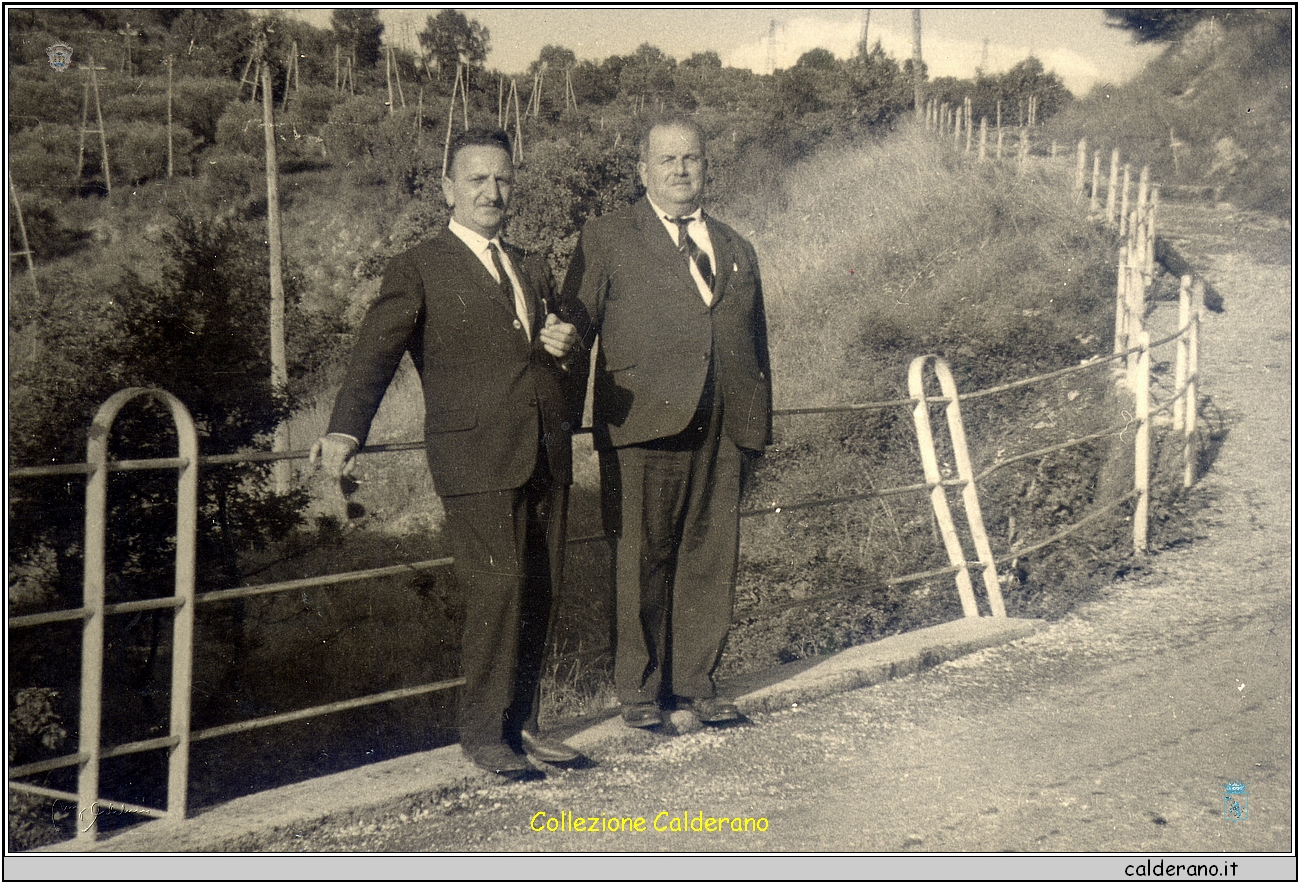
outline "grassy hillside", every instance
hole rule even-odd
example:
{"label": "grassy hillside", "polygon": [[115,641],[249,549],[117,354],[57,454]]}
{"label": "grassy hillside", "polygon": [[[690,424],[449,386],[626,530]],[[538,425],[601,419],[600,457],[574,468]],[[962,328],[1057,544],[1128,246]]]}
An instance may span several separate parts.
{"label": "grassy hillside", "polygon": [[1199,194],[1286,217],[1293,211],[1294,69],[1293,10],[1233,10],[1230,14],[1203,22],[1174,43],[1133,80],[1121,86],[1103,85],[1050,121],[1049,131],[1068,144],[1084,136],[1107,156],[1113,146],[1134,163],[1151,165],[1156,180],[1166,184],[1166,195]]}

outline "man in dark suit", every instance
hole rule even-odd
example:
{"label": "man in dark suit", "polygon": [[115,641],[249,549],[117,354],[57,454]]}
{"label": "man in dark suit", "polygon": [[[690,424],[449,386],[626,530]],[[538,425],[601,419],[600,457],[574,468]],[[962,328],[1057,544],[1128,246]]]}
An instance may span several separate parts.
{"label": "man in dark suit", "polygon": [[458,582],[465,592],[467,612],[462,645],[464,678],[459,714],[462,747],[477,765],[509,779],[535,778],[541,773],[526,756],[558,764],[580,759],[575,749],[537,734],[538,687],[554,592],[561,583],[571,455],[570,435],[580,418],[583,372],[569,373],[566,362],[578,341],[575,326],[558,321],[553,287],[545,262],[499,240],[515,177],[509,140],[503,132],[471,131],[456,138],[442,189],[453,214],[447,229],[388,262],[378,298],[367,312],[325,436],[314,444],[310,457],[338,477],[348,473],[403,353],[410,353],[423,382],[427,458],[436,489],[443,501]]}
{"label": "man in dark suit", "polygon": [[606,531],[615,538],[616,636],[615,681],[626,723],[640,728],[658,725],[666,708],[690,708],[704,724],[720,724],[740,718],[735,703],[717,695],[713,677],[731,623],[739,545],[739,502],[749,461],[770,442],[772,397],[766,324],[759,271],[754,249],[732,229],[701,211],[706,168],[703,130],[689,118],[671,118],[653,125],[643,137],[638,168],[647,195],[634,205],[587,223],[562,287],[565,306],[580,303],[583,312],[574,319],[588,349],[599,334],[594,387],[594,439],[600,453]]}

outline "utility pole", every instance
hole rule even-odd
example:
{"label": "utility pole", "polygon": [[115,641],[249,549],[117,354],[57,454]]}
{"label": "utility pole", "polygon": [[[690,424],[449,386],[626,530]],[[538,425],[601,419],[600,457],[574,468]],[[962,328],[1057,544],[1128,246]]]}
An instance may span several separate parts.
{"label": "utility pole", "polygon": [[869,7],[865,13],[859,44],[859,57],[864,60],[868,57],[870,51],[869,38],[869,26],[871,15],[871,10]]}

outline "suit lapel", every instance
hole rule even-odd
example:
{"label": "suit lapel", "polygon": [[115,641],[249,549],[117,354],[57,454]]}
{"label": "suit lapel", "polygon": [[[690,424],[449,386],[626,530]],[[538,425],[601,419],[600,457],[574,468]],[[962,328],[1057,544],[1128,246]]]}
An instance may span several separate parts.
{"label": "suit lapel", "polygon": [[[464,279],[473,280],[489,301],[507,312],[512,321],[516,316],[513,298],[507,301],[499,285],[473,251],[457,236],[449,230],[444,230],[439,238],[445,240],[445,246],[449,255],[459,262]],[[516,274],[520,273],[516,263]]]}
{"label": "suit lapel", "polygon": [[700,299],[698,287],[672,236],[662,222],[647,198],[643,197],[641,203],[644,209],[637,218],[651,261],[651,266],[658,268],[668,268],[677,281],[676,290],[690,293],[695,298]]}
{"label": "suit lapel", "polygon": [[723,297],[735,265],[736,257],[735,248],[729,237],[724,234],[717,222],[704,212],[703,217],[707,228],[715,259],[713,295],[712,305],[716,306]]}

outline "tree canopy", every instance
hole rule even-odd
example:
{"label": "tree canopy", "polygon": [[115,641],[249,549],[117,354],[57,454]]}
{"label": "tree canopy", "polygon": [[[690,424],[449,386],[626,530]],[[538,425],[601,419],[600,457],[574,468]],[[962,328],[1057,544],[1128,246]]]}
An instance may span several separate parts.
{"label": "tree canopy", "polygon": [[462,13],[454,9],[442,9],[436,16],[428,16],[425,29],[416,35],[421,47],[428,55],[440,79],[453,77],[459,63],[481,66],[485,61],[490,48],[489,42],[490,31],[476,20],[469,19]]}

